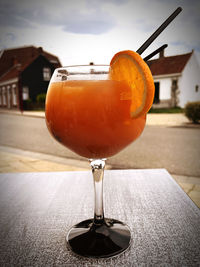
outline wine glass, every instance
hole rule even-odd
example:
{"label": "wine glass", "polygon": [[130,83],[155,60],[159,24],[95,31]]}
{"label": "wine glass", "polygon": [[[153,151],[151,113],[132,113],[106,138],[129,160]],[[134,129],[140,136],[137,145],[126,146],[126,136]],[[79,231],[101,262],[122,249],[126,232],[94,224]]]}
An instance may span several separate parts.
{"label": "wine glass", "polygon": [[103,176],[106,158],[113,156],[139,137],[145,127],[146,115],[133,119],[130,110],[133,99],[132,100],[131,89],[125,81],[117,81],[110,78],[108,65],[77,65],[59,68],[55,70],[50,82],[47,94],[45,111],[47,127],[54,138],[59,142],[79,155],[88,158],[90,161],[94,182],[95,199],[94,208],[94,218],[83,221],[77,224],[70,229],[66,237],[67,243],[74,252],[80,255],[88,257],[110,257],[120,253],[129,247],[131,238],[131,234],[128,226],[122,222],[115,219],[104,218],[103,199]]}

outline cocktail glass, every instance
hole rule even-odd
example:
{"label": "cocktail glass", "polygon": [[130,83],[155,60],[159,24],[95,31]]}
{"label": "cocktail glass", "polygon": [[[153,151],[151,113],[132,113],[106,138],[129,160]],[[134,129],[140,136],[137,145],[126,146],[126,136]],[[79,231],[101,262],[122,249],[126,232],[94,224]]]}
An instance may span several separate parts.
{"label": "cocktail glass", "polygon": [[69,231],[66,238],[67,242],[73,251],[80,255],[90,257],[108,257],[113,256],[125,250],[130,246],[131,234],[128,226],[121,222],[115,219],[104,218],[103,199],[103,176],[105,164],[105,159],[116,154],[140,136],[144,128],[146,119],[146,115],[139,117],[135,119],[131,117],[130,109],[133,100],[130,87],[123,81],[116,81],[111,79],[109,75],[109,66],[105,65],[84,65],[82,66],[71,66],[56,69],[51,79],[48,90],[46,100],[46,111],[45,109],[47,127],[54,138],[59,142],[79,155],[88,158],[90,161],[94,182],[95,199],[94,208],[94,218],[83,221],[72,227]]}

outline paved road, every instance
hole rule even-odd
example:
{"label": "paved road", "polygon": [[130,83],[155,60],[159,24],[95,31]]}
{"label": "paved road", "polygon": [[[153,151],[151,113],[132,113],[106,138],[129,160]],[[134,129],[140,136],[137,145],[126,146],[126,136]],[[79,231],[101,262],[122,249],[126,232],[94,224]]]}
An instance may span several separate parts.
{"label": "paved road", "polygon": [[[109,159],[107,163],[111,164],[114,168],[165,168],[172,174],[195,176],[200,177],[200,128],[167,127],[153,126],[146,126],[146,127],[141,137],[119,154]],[[5,114],[0,114],[0,145],[4,145],[22,149],[50,154],[69,158],[80,159],[84,159],[78,156],[55,141],[50,135],[47,129],[43,118],[36,118],[17,115]]]}

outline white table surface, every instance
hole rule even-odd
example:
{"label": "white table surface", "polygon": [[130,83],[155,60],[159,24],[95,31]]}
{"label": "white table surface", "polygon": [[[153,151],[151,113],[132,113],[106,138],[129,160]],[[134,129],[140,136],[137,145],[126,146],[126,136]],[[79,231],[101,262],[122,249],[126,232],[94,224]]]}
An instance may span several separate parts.
{"label": "white table surface", "polygon": [[93,217],[93,204],[94,197],[92,176],[90,172],[68,172],[4,174],[0,174],[0,266],[200,266],[200,210],[176,183],[165,169],[155,169],[153,170],[105,170],[104,187],[104,197],[105,217],[115,218],[128,224],[132,234],[132,243],[129,249],[116,257],[105,259],[90,259],[81,257],[74,254],[66,247],[65,238],[68,229],[74,224],[83,220]]}

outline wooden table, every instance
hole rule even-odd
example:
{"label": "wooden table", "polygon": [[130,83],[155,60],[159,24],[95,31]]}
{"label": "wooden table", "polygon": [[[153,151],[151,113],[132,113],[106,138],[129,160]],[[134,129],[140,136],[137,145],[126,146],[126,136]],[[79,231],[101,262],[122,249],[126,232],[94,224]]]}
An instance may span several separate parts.
{"label": "wooden table", "polygon": [[174,181],[166,170],[162,169],[153,170],[109,170],[105,172],[104,193],[105,215],[126,222],[130,227],[132,234],[132,243],[130,248],[120,255],[113,258],[103,259],[91,259],[80,257],[72,253],[65,243],[65,237],[68,230],[75,223],[93,216],[93,184],[91,172],[70,172],[38,173],[0,174],[0,266],[200,266],[200,211],[197,207]]}

